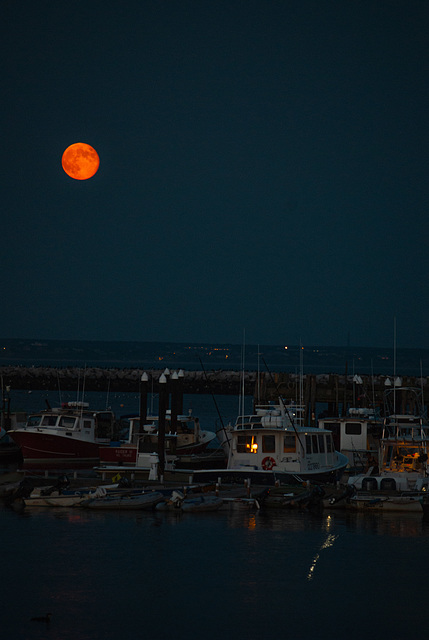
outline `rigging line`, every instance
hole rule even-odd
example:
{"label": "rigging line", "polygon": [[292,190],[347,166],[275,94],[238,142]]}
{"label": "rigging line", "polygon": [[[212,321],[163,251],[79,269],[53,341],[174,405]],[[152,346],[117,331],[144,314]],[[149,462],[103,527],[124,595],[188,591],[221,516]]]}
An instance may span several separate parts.
{"label": "rigging line", "polygon": [[57,381],[58,385],[59,399],[60,406],[62,406],[62,400],[60,384],[59,372],[57,368]]}
{"label": "rigging line", "polygon": [[266,362],[264,358],[262,358],[264,364],[270,376],[270,378],[275,387],[281,404],[290,421],[297,438],[305,455],[305,449],[295,426],[293,418],[289,412],[279,391],[279,387],[276,383],[269,368],[268,367]]}
{"label": "rigging line", "polygon": [[[212,397],[219,418],[228,443],[230,442],[230,438],[228,437],[228,433],[226,429],[225,428],[221,414],[216,400],[214,395],[212,391],[210,391],[210,393]],[[200,356],[198,356],[199,361],[206,381],[211,387],[207,374]]]}

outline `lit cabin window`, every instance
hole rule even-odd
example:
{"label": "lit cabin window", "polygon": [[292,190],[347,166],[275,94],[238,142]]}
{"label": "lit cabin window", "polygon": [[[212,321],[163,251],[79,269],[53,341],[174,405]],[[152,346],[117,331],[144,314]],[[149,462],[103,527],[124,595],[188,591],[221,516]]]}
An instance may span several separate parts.
{"label": "lit cabin window", "polygon": [[237,453],[257,453],[257,445],[255,436],[249,436],[238,436],[237,441]]}
{"label": "lit cabin window", "polygon": [[284,451],[285,453],[289,453],[296,452],[296,439],[295,435],[285,435],[284,438]]}
{"label": "lit cabin window", "polygon": [[362,427],[360,423],[349,423],[349,422],[345,424],[345,433],[348,435],[361,435],[362,429]]}
{"label": "lit cabin window", "polygon": [[263,453],[275,453],[275,436],[273,435],[263,435],[262,438],[262,449]]}

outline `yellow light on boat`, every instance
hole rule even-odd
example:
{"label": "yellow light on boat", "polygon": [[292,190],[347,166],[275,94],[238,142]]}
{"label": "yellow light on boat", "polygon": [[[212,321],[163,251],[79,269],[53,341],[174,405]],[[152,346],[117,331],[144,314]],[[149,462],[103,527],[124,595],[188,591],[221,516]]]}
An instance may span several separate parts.
{"label": "yellow light on boat", "polygon": [[253,443],[251,446],[251,449],[253,453],[257,453],[258,445],[257,443]]}

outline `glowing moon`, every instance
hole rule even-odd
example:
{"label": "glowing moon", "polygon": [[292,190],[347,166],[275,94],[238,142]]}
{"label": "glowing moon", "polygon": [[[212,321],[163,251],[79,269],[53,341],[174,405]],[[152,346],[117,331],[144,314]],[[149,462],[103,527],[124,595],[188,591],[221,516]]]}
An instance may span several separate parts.
{"label": "glowing moon", "polygon": [[91,178],[97,171],[99,167],[99,157],[95,149],[91,146],[85,143],[78,142],[71,145],[64,151],[62,158],[62,166],[67,175],[77,180],[85,180]]}

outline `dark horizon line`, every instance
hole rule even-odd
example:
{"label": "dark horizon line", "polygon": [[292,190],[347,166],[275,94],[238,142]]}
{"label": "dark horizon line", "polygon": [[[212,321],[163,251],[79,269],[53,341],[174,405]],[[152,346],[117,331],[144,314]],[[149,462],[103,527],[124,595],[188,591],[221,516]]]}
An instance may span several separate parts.
{"label": "dark horizon line", "polygon": [[[1,337],[0,342],[30,342],[32,346],[43,346],[43,343],[88,343],[111,344],[119,343],[128,344],[173,345],[207,347],[219,346],[224,347],[233,347],[242,348],[243,344],[232,342],[200,342],[165,340],[140,340],[110,339],[71,339],[49,338],[9,338]],[[382,346],[378,345],[374,346],[362,345],[330,345],[314,343],[310,344],[276,343],[250,343],[243,343],[246,348],[254,347],[252,348],[276,347],[307,350],[312,348],[323,349],[340,349],[344,350],[357,349],[375,349],[394,350],[394,346]],[[397,350],[424,351],[428,351],[429,347],[410,347],[396,346]]]}

